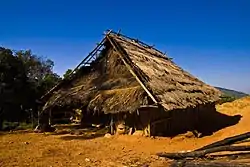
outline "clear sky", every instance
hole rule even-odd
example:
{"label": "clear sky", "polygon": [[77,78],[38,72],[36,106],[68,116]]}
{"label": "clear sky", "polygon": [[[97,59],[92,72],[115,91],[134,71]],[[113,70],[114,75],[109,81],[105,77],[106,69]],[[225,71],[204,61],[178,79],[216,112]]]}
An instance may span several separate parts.
{"label": "clear sky", "polygon": [[140,39],[150,44],[154,44],[159,49],[167,52],[169,56],[173,58],[176,63],[188,71],[202,80],[212,85],[244,91],[250,93],[250,0],[170,0],[155,0],[151,1],[143,0],[127,0],[123,1],[113,0],[72,0],[68,1],[60,0],[0,0],[0,45],[14,49],[31,49],[35,54],[47,57],[51,59],[55,62],[55,71],[61,75],[69,68],[76,66],[94,47],[97,42],[101,40],[104,30],[109,29],[117,30],[121,29],[126,35]]}

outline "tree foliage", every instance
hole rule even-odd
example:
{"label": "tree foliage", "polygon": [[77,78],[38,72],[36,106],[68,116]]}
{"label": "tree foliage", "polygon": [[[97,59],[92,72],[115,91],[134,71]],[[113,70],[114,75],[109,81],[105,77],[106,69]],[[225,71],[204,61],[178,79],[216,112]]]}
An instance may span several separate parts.
{"label": "tree foliage", "polygon": [[36,100],[40,98],[43,94],[53,87],[61,78],[55,73],[53,71],[54,62],[49,59],[44,59],[36,55],[32,54],[31,50],[23,51],[17,51],[15,52],[5,48],[0,47],[0,129],[2,128],[2,124],[3,120],[12,121],[24,121],[30,120],[30,115],[35,115],[34,111],[38,110]]}
{"label": "tree foliage", "polygon": [[72,69],[68,69],[63,76],[63,78],[67,78],[72,72]]}

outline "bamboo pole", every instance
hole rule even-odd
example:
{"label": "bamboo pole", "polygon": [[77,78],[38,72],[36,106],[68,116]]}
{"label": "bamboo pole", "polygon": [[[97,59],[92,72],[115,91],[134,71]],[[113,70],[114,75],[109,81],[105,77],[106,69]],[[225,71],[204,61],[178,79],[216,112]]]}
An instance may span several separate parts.
{"label": "bamboo pole", "polygon": [[[118,34],[114,32],[112,32],[110,33],[118,36],[121,36],[122,37],[130,40],[129,42],[132,44],[135,45],[131,42],[130,41],[134,41],[135,41],[141,45],[148,48],[151,48],[157,52],[163,55],[166,55],[164,53],[154,47],[156,45],[151,46],[137,39],[129,37],[123,34],[118,33],[120,34]],[[165,58],[170,59],[167,57],[163,56],[159,56],[158,57],[164,58],[167,59]]]}
{"label": "bamboo pole", "polygon": [[51,110],[49,110],[49,125],[53,124],[52,123],[52,119]]}
{"label": "bamboo pole", "polygon": [[124,59],[122,54],[119,49],[113,42],[109,37],[108,35],[106,36],[109,41],[114,48],[116,50],[117,50],[119,56],[127,68],[130,72],[135,78],[142,87],[153,101],[154,103],[158,103],[151,93],[150,92],[138,77],[135,73],[132,68]]}
{"label": "bamboo pole", "polygon": [[142,105],[138,108],[159,108],[159,106],[155,105]]}
{"label": "bamboo pole", "polygon": [[[106,37],[104,37],[100,43],[84,58],[72,71],[68,76],[67,78],[71,77],[72,74],[87,60],[89,60],[89,57],[97,52],[100,48],[101,47],[102,47],[106,39]],[[52,88],[44,95],[40,98],[41,100],[45,98],[45,97],[51,93],[56,89],[64,82],[66,78],[65,78],[57,84]],[[111,33],[111,29],[107,34],[107,35]]]}

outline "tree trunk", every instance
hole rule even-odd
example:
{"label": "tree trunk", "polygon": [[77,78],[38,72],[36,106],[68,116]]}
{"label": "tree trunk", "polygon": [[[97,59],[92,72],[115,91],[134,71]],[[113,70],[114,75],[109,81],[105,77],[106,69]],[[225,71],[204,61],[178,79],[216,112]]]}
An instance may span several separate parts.
{"label": "tree trunk", "polygon": [[208,154],[217,152],[228,151],[250,151],[250,146],[219,146],[221,147],[217,147],[204,150],[199,151],[195,151],[182,153],[159,153],[157,154],[158,156],[167,158],[172,159],[177,159],[194,158],[199,158],[203,157]]}
{"label": "tree trunk", "polygon": [[199,151],[212,148],[216,147],[221,146],[229,145],[235,143],[235,142],[244,140],[248,138],[250,138],[250,132],[249,132],[239,135],[223,139],[223,140],[215,142],[211,144],[205,146],[199,149],[198,149],[194,151]]}
{"label": "tree trunk", "polygon": [[115,133],[115,125],[113,115],[111,115],[110,126],[110,131],[111,135],[114,135]]}
{"label": "tree trunk", "polygon": [[172,167],[250,167],[250,165],[248,164],[239,163],[233,162],[221,162],[205,161],[199,161],[201,162],[197,161],[175,161],[169,166]]}

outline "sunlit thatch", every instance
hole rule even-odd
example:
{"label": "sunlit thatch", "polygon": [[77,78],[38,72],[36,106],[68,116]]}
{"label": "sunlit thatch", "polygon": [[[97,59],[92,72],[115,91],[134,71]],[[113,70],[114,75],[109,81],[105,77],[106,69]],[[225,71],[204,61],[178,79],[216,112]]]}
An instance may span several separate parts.
{"label": "sunlit thatch", "polygon": [[[204,83],[179,67],[171,60],[158,50],[143,44],[137,41],[111,32],[105,39],[105,50],[99,58],[94,61],[90,67],[84,67],[77,71],[75,75],[68,81],[60,85],[59,89],[55,91],[46,104],[44,109],[55,106],[70,106],[73,108],[79,108],[90,111],[107,113],[128,112],[133,112],[141,106],[139,105],[153,104],[154,99],[148,97],[154,97],[158,104],[162,105],[166,110],[183,109],[190,107],[194,107],[201,104],[211,103],[219,99],[220,92],[216,89]],[[125,62],[130,66],[134,74],[138,76],[140,83],[135,78],[124,63]],[[114,48],[113,43],[122,50]]]}

